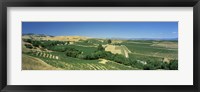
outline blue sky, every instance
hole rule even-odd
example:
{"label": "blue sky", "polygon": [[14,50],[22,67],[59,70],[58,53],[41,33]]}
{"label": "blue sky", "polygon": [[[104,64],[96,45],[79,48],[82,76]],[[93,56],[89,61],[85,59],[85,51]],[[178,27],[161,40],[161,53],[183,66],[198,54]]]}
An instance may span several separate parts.
{"label": "blue sky", "polygon": [[178,22],[22,22],[22,33],[24,34],[31,33],[38,34],[42,34],[56,36],[75,36],[73,35],[80,36],[85,36],[99,38],[178,38]]}

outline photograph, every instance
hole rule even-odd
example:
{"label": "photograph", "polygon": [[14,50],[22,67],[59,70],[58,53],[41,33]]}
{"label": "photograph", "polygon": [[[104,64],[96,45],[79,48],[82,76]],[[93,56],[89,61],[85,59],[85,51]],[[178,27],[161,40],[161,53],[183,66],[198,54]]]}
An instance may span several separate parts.
{"label": "photograph", "polygon": [[21,40],[22,48],[22,64],[21,69],[24,70],[178,70],[178,21],[166,21],[162,22],[158,21],[150,21],[145,22],[131,21],[84,21],[76,22],[78,21],[56,22],[42,22],[23,21],[22,24],[22,42]]}

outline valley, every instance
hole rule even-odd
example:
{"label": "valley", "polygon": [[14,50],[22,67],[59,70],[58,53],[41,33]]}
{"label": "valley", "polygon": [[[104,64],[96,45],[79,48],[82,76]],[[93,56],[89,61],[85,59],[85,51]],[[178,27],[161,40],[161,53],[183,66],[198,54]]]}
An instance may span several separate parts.
{"label": "valley", "polygon": [[22,70],[178,70],[178,40],[141,40],[121,39],[97,38],[78,36],[53,36],[33,34],[26,34],[22,36]]}

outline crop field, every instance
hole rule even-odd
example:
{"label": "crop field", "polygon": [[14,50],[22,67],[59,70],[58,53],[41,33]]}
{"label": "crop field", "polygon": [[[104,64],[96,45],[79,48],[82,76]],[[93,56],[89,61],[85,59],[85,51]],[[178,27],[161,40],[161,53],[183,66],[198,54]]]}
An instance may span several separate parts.
{"label": "crop field", "polygon": [[[118,64],[118,63],[107,60],[105,63],[101,63],[102,60],[101,59],[97,60],[82,60],[75,58],[64,56],[63,53],[59,52],[53,52],[49,53],[43,52],[37,52],[33,53],[30,53],[29,55],[29,59],[31,56],[31,58],[35,57],[33,58],[38,58],[43,61],[48,65],[55,67],[56,69],[71,70],[127,70],[134,69],[134,68],[127,66],[126,66],[122,64]],[[56,57],[56,54],[59,58],[51,58],[54,56],[55,57]],[[25,70],[27,69],[29,68],[25,68]],[[25,54],[24,56],[26,57]],[[51,55],[52,57],[50,57]]]}
{"label": "crop field", "polygon": [[[62,36],[62,40],[60,36],[61,41],[57,38],[46,37],[38,38],[39,36],[29,35],[25,35],[25,37],[22,37],[22,69],[25,70],[178,70],[178,41],[162,40],[126,40],[118,39],[120,40],[113,39],[109,39],[87,38],[83,39],[76,37],[75,41],[72,37],[66,37]],[[71,38],[68,41],[67,38]]]}
{"label": "crop field", "polygon": [[[160,57],[164,57],[162,58],[166,57],[167,58],[178,59],[178,43],[173,41],[129,41],[121,43],[126,46],[132,53],[137,54],[149,56]],[[160,46],[161,43],[164,46]],[[168,44],[169,43],[171,44]]]}

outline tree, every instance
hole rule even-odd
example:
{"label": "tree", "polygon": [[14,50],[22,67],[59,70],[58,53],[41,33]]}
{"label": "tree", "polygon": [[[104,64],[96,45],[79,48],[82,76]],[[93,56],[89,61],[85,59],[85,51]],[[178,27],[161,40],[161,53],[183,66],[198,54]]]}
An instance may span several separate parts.
{"label": "tree", "polygon": [[33,43],[33,46],[38,47],[39,47],[40,44],[41,46],[41,42],[37,41],[33,41],[32,45]]}
{"label": "tree", "polygon": [[178,70],[178,60],[171,60],[169,64],[170,71],[171,70]]}
{"label": "tree", "polygon": [[79,53],[78,58],[82,59],[86,59],[86,55],[80,54]]}
{"label": "tree", "polygon": [[81,53],[82,52],[73,48],[66,48],[66,55],[70,57],[78,58],[78,57]]}
{"label": "tree", "polygon": [[71,42],[67,41],[67,45],[71,44],[69,43]]}
{"label": "tree", "polygon": [[145,65],[144,65],[143,69],[146,70],[155,70],[155,67],[151,64],[147,64]]}
{"label": "tree", "polygon": [[97,49],[101,51],[104,51],[105,50],[101,44],[100,43]]}
{"label": "tree", "polygon": [[110,44],[112,43],[111,39],[108,39],[107,43],[108,41],[108,44]]}
{"label": "tree", "polygon": [[27,39],[27,42],[32,43],[33,41],[31,39]]}
{"label": "tree", "polygon": [[26,48],[32,49],[34,47],[30,44],[25,44]]}

